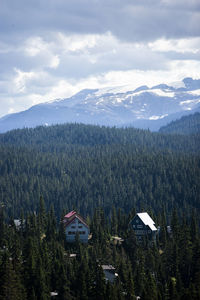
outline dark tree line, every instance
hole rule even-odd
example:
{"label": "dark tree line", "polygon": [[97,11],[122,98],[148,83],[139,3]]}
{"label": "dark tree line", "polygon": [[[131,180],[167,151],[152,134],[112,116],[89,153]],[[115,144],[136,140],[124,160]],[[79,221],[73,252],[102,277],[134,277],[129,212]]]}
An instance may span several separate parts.
{"label": "dark tree line", "polygon": [[[169,135],[128,128],[123,129],[89,126],[78,124],[65,125],[12,131],[0,136],[0,299],[50,299],[50,292],[58,292],[57,299],[134,299],[139,296],[143,299],[200,299],[200,238],[199,234],[200,216],[199,212],[200,206],[200,170],[199,147],[200,139],[196,136]],[[86,246],[79,243],[78,236],[75,244],[67,245],[61,221],[63,215],[74,208],[86,218],[92,233],[92,238]],[[134,234],[129,227],[129,222],[136,212],[147,211],[160,227],[160,233],[154,246],[150,247],[147,240],[142,246],[137,245]],[[119,275],[118,279],[114,284],[106,283],[101,264],[112,264]],[[125,241],[119,245],[111,237],[118,235]],[[20,219],[21,225],[18,229],[14,223],[15,218]],[[76,258],[71,258],[69,253],[77,253]],[[172,233],[166,230],[171,224]]]}
{"label": "dark tree line", "polygon": [[[0,134],[0,145],[12,145],[16,147],[31,146],[31,149],[36,149],[45,152],[62,152],[66,150],[68,145],[72,145],[85,147],[110,145],[114,146],[125,145],[131,145],[133,149],[141,149],[155,151],[154,150],[179,152],[199,153],[200,142],[199,137],[199,132],[196,132],[195,136],[191,135],[188,142],[188,137],[180,135],[173,136],[160,133],[153,133],[147,130],[136,129],[132,128],[121,128],[78,124],[67,124],[63,125],[56,125],[48,127],[40,126],[33,129],[31,128],[13,130],[4,134]],[[195,119],[196,114],[194,116]]]}
{"label": "dark tree line", "polygon": [[[21,214],[21,225],[16,227],[12,218],[7,224],[4,218],[2,208],[0,222],[0,299],[17,299],[21,300],[28,299],[50,299],[51,292],[56,293],[55,299],[122,299],[135,299],[135,296],[140,296],[143,300],[150,299],[154,300],[161,299],[190,299],[195,300],[200,299],[200,235],[195,214],[191,215],[189,220],[183,217],[179,218],[176,209],[172,213],[170,223],[166,221],[165,210],[156,216],[160,221],[160,230],[155,245],[151,246],[147,240],[141,245],[137,245],[133,230],[129,228],[129,223],[135,213],[135,208],[127,215],[113,207],[110,218],[106,217],[103,208],[96,208],[93,215],[87,219],[92,235],[87,245],[79,242],[78,236],[74,244],[66,244],[64,230],[61,222],[57,223],[53,207],[47,212],[44,205],[44,201],[41,196],[37,213]],[[114,283],[106,282],[102,267],[103,264],[112,264],[116,269],[118,276]],[[112,236],[120,234],[124,241],[120,243],[115,241]],[[167,224],[171,224],[171,232],[167,232]],[[71,257],[72,252],[77,257]]]}
{"label": "dark tree line", "polygon": [[192,209],[198,210],[200,190],[199,181],[200,176],[199,149],[199,140],[192,137],[162,135],[133,129],[122,129],[69,124],[69,125],[54,126],[49,128],[41,127],[33,129],[16,130],[0,136],[0,201],[6,208],[5,212],[7,217],[11,216],[18,218],[21,207],[25,212],[37,210],[36,199],[43,195],[45,200],[45,204],[48,209],[53,205],[57,218],[61,216],[63,209],[69,210],[75,207],[85,216],[92,214],[95,207],[100,205],[104,208],[106,216],[110,215],[112,206],[119,207],[126,213],[134,206],[137,211],[150,209],[158,214],[164,206],[168,218],[174,206],[179,207],[179,214],[190,214]]}
{"label": "dark tree line", "polygon": [[184,116],[180,119],[172,122],[165,126],[161,127],[159,131],[162,133],[179,134],[199,134],[200,132],[200,114],[199,112],[195,112],[197,113],[188,116]]}

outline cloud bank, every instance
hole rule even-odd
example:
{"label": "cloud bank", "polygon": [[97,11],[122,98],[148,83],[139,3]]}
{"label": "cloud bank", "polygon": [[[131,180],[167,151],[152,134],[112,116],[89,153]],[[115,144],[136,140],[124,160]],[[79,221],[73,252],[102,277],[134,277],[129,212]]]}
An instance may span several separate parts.
{"label": "cloud bank", "polygon": [[103,0],[34,0],[24,1],[0,0],[0,116],[25,109],[37,103],[70,96],[81,89],[130,84],[136,87],[142,84],[152,85],[163,82],[178,80],[188,76],[199,79],[200,61],[200,32],[198,24],[200,24],[200,2],[196,0],[144,0],[111,0],[107,1]]}

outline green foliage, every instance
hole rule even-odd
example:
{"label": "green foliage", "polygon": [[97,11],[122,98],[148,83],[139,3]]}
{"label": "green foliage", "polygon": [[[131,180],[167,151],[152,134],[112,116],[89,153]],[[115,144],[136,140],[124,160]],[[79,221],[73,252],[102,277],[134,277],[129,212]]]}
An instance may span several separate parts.
{"label": "green foliage", "polygon": [[[124,230],[125,225],[123,218],[124,213],[129,213],[133,207],[138,211],[151,209],[156,214],[165,208],[167,221],[174,206],[179,207],[180,213],[199,209],[199,199],[200,189],[199,185],[200,167],[198,151],[200,147],[198,139],[193,137],[187,138],[183,136],[174,137],[137,130],[131,128],[123,129],[67,124],[69,125],[54,126],[47,128],[40,127],[33,129],[16,130],[0,136],[0,203],[4,206],[5,215],[17,218],[21,215],[21,210],[28,212],[38,210],[37,199],[43,196],[43,204],[48,210],[51,206],[55,212],[57,220],[61,217],[63,210],[67,211],[76,207],[83,216],[92,215],[96,206],[102,206],[105,216],[112,215],[112,225],[113,235],[116,230],[115,217],[120,218],[120,228]],[[43,216],[41,211],[40,225],[42,231],[43,223],[47,222],[47,216]]]}
{"label": "green foliage", "polygon": [[197,139],[200,132],[200,113],[198,112],[196,113],[188,116],[184,116],[180,119],[172,122],[165,126],[161,127],[159,131],[162,133],[179,134],[197,134]]}
{"label": "green foliage", "polygon": [[[165,236],[165,243],[150,246],[137,244],[133,233],[128,227],[129,214],[123,217],[127,227],[124,233],[120,228],[120,218],[115,220],[116,226],[122,234],[125,242],[115,244],[111,238],[112,231],[111,220],[103,214],[102,208],[97,209],[91,219],[92,238],[87,245],[82,245],[78,240],[74,243],[63,246],[63,242],[60,238],[58,224],[52,228],[50,220],[44,223],[41,236],[41,211],[43,216],[54,216],[51,208],[49,212],[40,208],[37,214],[28,214],[26,222],[23,227],[23,231],[16,229],[14,224],[3,222],[4,229],[7,234],[7,247],[0,246],[0,299],[50,299],[50,292],[54,291],[58,293],[57,299],[135,299],[136,295],[146,299],[184,299],[191,296],[194,300],[199,298],[200,268],[200,236],[198,228],[194,236],[190,229],[197,221],[194,215],[190,218],[178,217],[175,210],[172,214],[171,219],[172,234]],[[118,276],[114,283],[106,282],[101,264],[112,264],[116,269]],[[76,257],[70,257],[70,253],[76,253]]]}
{"label": "green foliage", "polygon": [[[137,295],[144,299],[200,299],[200,238],[199,229],[200,221],[199,182],[200,174],[199,141],[196,137],[172,136],[152,133],[129,128],[123,129],[70,124],[45,128],[17,130],[0,136],[0,299],[50,299],[50,292],[58,292],[57,299],[134,299]],[[65,213],[73,209],[79,211],[88,221],[92,235],[87,245],[82,245],[77,236],[76,243],[66,244],[62,218]],[[156,244],[150,247],[148,243],[137,245],[134,232],[128,226],[135,214],[140,211],[146,211],[150,213],[160,229]],[[119,275],[114,283],[106,282],[101,264],[112,264]],[[16,228],[12,218],[20,218],[21,226]],[[119,243],[113,236],[121,237],[124,241]],[[167,225],[171,226],[171,234],[167,230]],[[70,253],[75,253],[77,257],[70,257]]]}

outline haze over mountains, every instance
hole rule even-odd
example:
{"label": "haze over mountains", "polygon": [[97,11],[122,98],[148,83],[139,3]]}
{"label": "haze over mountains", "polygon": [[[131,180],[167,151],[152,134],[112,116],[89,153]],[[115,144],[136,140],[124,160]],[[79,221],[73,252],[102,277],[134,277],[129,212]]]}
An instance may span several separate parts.
{"label": "haze over mountains", "polygon": [[129,86],[115,88],[95,89],[87,89],[83,90],[71,97],[66,99],[61,99],[36,105],[24,111],[18,113],[7,115],[0,119],[0,132],[5,132],[12,129],[28,127],[35,127],[39,125],[46,125],[59,124],[71,122],[100,125],[115,126],[133,126],[137,128],[149,129],[156,132],[162,126],[183,116],[200,111],[200,80],[194,80],[191,78],[186,78],[179,82],[168,85],[163,84],[152,87],[142,86],[134,90]]}

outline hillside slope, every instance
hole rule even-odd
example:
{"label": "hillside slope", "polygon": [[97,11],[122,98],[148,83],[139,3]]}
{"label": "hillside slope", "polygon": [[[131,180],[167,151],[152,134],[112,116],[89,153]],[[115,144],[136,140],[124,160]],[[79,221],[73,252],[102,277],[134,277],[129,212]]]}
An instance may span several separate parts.
{"label": "hillside slope", "polygon": [[180,119],[172,122],[167,125],[160,128],[159,132],[164,133],[186,134],[199,134],[200,132],[200,113],[196,113],[188,116],[184,116]]}
{"label": "hillside slope", "polygon": [[48,127],[40,127],[33,129],[16,130],[0,135],[0,180],[1,184],[0,191],[0,203],[4,205],[7,215],[19,217],[21,209],[25,211],[35,211],[39,199],[42,194],[47,208],[53,205],[56,215],[60,217],[64,208],[68,212],[69,209],[77,208],[83,215],[92,214],[96,206],[102,206],[107,216],[111,213],[112,207],[120,208],[127,213],[133,206],[138,210],[151,208],[155,212],[161,211],[165,207],[166,213],[170,213],[171,209],[176,205],[182,211],[199,208],[199,178],[200,170],[199,157],[200,141],[199,136],[170,135],[130,128],[125,129],[100,127],[81,124],[70,124]]}

